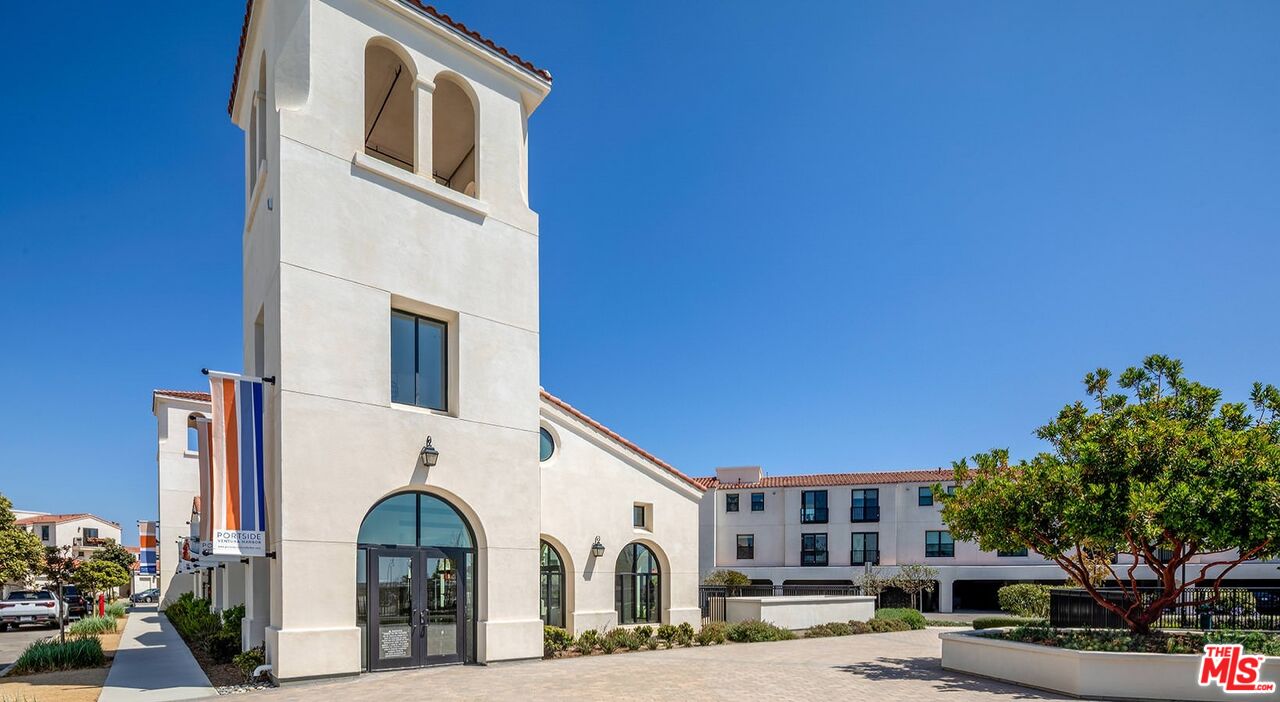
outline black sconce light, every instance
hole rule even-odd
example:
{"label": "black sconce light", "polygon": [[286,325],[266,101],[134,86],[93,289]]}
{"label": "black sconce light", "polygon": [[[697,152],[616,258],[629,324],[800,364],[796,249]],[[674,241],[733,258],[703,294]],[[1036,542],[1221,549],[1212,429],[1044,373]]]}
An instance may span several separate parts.
{"label": "black sconce light", "polygon": [[438,463],[439,453],[432,445],[432,437],[428,436],[420,452],[420,456],[425,466],[429,468],[433,467]]}
{"label": "black sconce light", "polygon": [[603,556],[605,552],[605,547],[602,543],[599,536],[596,536],[593,544],[591,547],[591,552],[593,556],[598,558]]}

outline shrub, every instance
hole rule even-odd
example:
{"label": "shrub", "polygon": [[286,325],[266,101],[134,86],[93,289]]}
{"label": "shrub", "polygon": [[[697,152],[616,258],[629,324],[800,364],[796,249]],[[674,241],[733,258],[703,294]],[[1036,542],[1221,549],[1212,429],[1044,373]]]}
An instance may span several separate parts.
{"label": "shrub", "polygon": [[227,608],[221,615],[210,610],[209,600],[196,598],[190,593],[184,593],[178,600],[170,603],[164,611],[179,634],[192,648],[201,648],[219,663],[229,663],[241,649],[241,622],[245,613],[244,605]]}
{"label": "shrub", "polygon": [[810,628],[803,634],[804,638],[819,638],[836,636],[829,624],[820,624]]}
{"label": "shrub", "polygon": [[573,643],[573,637],[564,629],[552,626],[544,626],[544,656],[548,657],[552,657],[561,652],[568,649]]}
{"label": "shrub", "polygon": [[246,680],[252,680],[253,671],[258,667],[266,663],[265,650],[263,645],[235,655],[232,660],[233,665],[244,675]]}
{"label": "shrub", "polygon": [[613,654],[617,649],[625,647],[627,634],[624,630],[615,628],[606,632],[599,640],[599,647],[604,654]]}
{"label": "shrub", "polygon": [[715,644],[722,644],[726,641],[727,635],[727,625],[722,622],[707,622],[696,635],[696,640],[699,646],[707,646]]}
{"label": "shrub", "polygon": [[105,613],[107,617],[117,619],[127,617],[127,609],[125,603],[118,601],[110,604],[105,607]]}
{"label": "shrub", "polygon": [[583,655],[590,655],[600,643],[600,636],[598,631],[594,630],[588,630],[583,632],[579,636],[573,645],[574,649]]}
{"label": "shrub", "polygon": [[1090,651],[1201,654],[1206,643],[1237,643],[1242,645],[1247,653],[1269,655],[1280,653],[1280,635],[1264,632],[1213,631],[1209,632],[1156,632],[1139,636],[1126,630],[1061,630],[1040,626],[1019,626],[1006,631],[987,633],[991,637],[1068,649]]}
{"label": "shrub", "polygon": [[1000,587],[997,593],[999,606],[1002,610],[1018,617],[1043,619],[1049,617],[1050,597],[1050,586],[1028,583],[1018,583]]}
{"label": "shrub", "polygon": [[868,624],[873,633],[885,633],[911,630],[911,626],[907,621],[900,619],[890,619],[877,617],[869,621]]}
{"label": "shrub", "polygon": [[100,640],[95,636],[70,639],[63,643],[55,641],[37,641],[28,646],[19,657],[12,670],[13,675],[23,675],[53,671],[95,667],[106,663]]}
{"label": "shrub", "polygon": [[669,624],[662,624],[657,628],[656,637],[661,640],[666,642],[670,645],[676,641],[678,637],[678,629],[676,626]]}
{"label": "shrub", "polygon": [[750,578],[746,575],[738,571],[726,569],[712,571],[703,581],[704,585],[718,586],[741,587],[752,584]]}
{"label": "shrub", "polygon": [[67,629],[67,633],[73,636],[92,636],[109,633],[114,633],[116,630],[116,620],[108,616],[106,617],[90,616],[81,619],[73,623]]}
{"label": "shrub", "polygon": [[1012,616],[992,616],[976,618],[972,624],[973,629],[978,630],[1007,627],[1033,626],[1045,624],[1043,620]]}
{"label": "shrub", "polygon": [[908,624],[909,628],[917,630],[926,628],[927,622],[922,613],[917,610],[908,608],[883,608],[875,611],[875,618],[881,619],[900,620]]}
{"label": "shrub", "polygon": [[690,623],[686,622],[682,622],[677,628],[676,643],[683,646],[690,646],[695,636],[695,631]]}
{"label": "shrub", "polygon": [[726,632],[727,639],[738,643],[789,640],[796,638],[795,634],[789,630],[778,627],[770,623],[756,620],[746,620],[729,626]]}
{"label": "shrub", "polygon": [[850,629],[850,633],[855,635],[871,633],[872,629],[868,622],[853,620],[848,623]]}

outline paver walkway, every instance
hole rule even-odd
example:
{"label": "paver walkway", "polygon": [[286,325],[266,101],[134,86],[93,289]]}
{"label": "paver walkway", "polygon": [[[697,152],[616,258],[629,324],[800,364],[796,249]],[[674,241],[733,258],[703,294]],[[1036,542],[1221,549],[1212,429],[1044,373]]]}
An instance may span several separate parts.
{"label": "paver walkway", "polygon": [[371,674],[339,681],[299,685],[249,694],[251,702],[346,699],[405,700],[411,699],[630,700],[732,700],[844,700],[871,699],[877,702],[943,700],[958,702],[973,700],[1064,700],[1068,698],[941,670],[939,632],[956,630],[933,628],[907,632],[642,652],[479,666],[463,666]]}
{"label": "paver walkway", "polygon": [[158,612],[155,605],[135,605],[130,614],[113,663],[98,702],[157,702],[198,698],[216,694],[215,690],[168,619]]}

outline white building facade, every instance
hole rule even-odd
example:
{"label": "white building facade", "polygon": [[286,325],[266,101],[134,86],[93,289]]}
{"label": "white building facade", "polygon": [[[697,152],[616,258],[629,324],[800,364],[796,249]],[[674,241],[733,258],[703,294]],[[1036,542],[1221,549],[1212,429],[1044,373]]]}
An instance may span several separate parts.
{"label": "white building facade", "polygon": [[82,560],[91,558],[98,550],[109,544],[120,544],[121,528],[118,523],[87,513],[61,514],[34,514],[24,511],[18,513],[31,515],[16,519],[17,525],[36,535],[43,547],[67,548],[69,557]]}
{"label": "white building facade", "polygon": [[[1068,576],[1058,565],[1032,551],[992,552],[981,550],[976,543],[954,540],[941,518],[941,500],[935,499],[934,487],[954,488],[952,472],[946,469],[908,471],[766,476],[760,467],[717,468],[715,477],[695,479],[707,489],[700,508],[700,569],[703,576],[715,569],[739,570],[758,584],[798,590],[828,586],[853,586],[870,566],[889,576],[905,564],[923,564],[937,569],[936,590],[924,599],[925,610],[997,610],[996,591],[1005,584],[1017,582],[1064,584]],[[1233,569],[1226,584],[1276,585],[1276,565],[1268,562],[1248,562]],[[1151,579],[1150,570],[1143,566],[1137,569],[1138,579]],[[1195,563],[1211,563],[1212,557],[1196,557]]]}
{"label": "white building facade", "polygon": [[179,559],[179,541],[190,536],[189,522],[193,500],[199,495],[199,462],[195,438],[195,419],[210,416],[210,398],[207,392],[172,390],[154,390],[152,396],[152,413],[156,420],[158,523],[156,529],[157,584],[161,606],[187,592],[199,593],[197,579],[191,573],[178,574],[176,569]]}
{"label": "white building facade", "polygon": [[[264,641],[275,679],[286,682],[392,668],[541,657],[544,623],[579,631],[631,624],[699,622],[697,520],[704,487],[539,387],[538,217],[529,204],[527,145],[531,115],[550,90],[550,75],[414,0],[258,0],[249,3],[228,112],[245,133],[244,371],[275,381],[265,386],[264,419],[268,557],[221,563],[208,590],[218,608],[245,603],[245,647]],[[165,437],[202,409],[166,391],[156,396],[161,428],[161,472],[181,477],[161,488],[161,545],[200,517],[189,513],[199,485],[198,456],[166,449]],[[169,577],[166,596],[200,581]],[[161,572],[173,573],[173,563],[162,551]]]}

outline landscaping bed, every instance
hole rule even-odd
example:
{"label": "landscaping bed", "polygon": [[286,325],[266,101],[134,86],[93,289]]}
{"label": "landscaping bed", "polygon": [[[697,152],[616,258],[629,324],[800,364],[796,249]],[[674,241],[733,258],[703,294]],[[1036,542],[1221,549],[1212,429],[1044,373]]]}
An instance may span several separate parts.
{"label": "landscaping bed", "polygon": [[255,668],[265,662],[265,655],[261,647],[241,653],[241,625],[245,612],[244,605],[228,608],[220,613],[212,611],[208,600],[194,597],[191,593],[184,593],[178,600],[168,604],[164,612],[190,650],[197,663],[220,694],[236,693],[271,686],[266,681],[249,681],[249,676]]}
{"label": "landscaping bed", "polygon": [[1164,632],[1159,631],[1146,635],[1135,635],[1123,630],[1062,630],[1045,627],[1023,626],[992,632],[984,634],[992,638],[1073,650],[1146,653],[1201,654],[1205,644],[1241,643],[1247,653],[1280,657],[1280,635],[1256,631]]}
{"label": "landscaping bed", "polygon": [[[57,632],[28,646],[7,676],[0,680],[0,700],[38,700],[42,702],[92,702],[97,699],[105,682],[127,619],[109,616],[105,617],[86,617],[66,628],[66,643],[61,642]],[[123,607],[108,607],[108,615],[123,614]]]}
{"label": "landscaping bed", "polygon": [[[544,626],[544,657],[551,658],[606,654],[631,651],[667,649],[671,648],[789,640],[802,637],[796,632],[757,620],[748,620],[731,624],[710,621],[697,631],[687,622],[678,626],[666,624],[658,626],[617,627],[606,631],[585,630],[577,638],[558,627]],[[919,611],[911,609],[882,609],[869,621],[830,622],[812,627],[803,633],[803,638],[815,638],[924,629],[927,623]]]}

